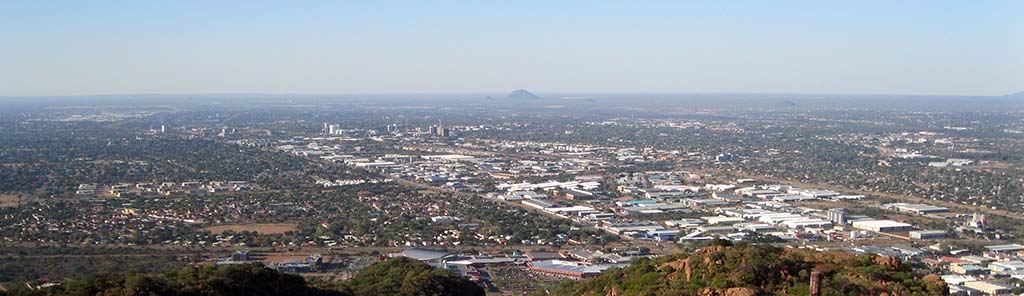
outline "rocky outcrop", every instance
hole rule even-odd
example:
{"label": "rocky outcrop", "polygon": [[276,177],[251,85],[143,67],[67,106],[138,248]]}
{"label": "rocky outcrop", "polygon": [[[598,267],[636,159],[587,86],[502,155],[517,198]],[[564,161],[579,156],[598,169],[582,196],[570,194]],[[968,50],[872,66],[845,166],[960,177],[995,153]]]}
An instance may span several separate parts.
{"label": "rocky outcrop", "polygon": [[706,288],[698,295],[703,296],[754,296],[758,295],[756,291],[752,289],[743,287],[734,287],[736,288],[718,289],[714,289]]}
{"label": "rocky outcrop", "polygon": [[883,266],[891,270],[899,270],[903,268],[903,264],[901,260],[897,258],[885,256],[879,256],[874,258],[874,262],[879,265]]}

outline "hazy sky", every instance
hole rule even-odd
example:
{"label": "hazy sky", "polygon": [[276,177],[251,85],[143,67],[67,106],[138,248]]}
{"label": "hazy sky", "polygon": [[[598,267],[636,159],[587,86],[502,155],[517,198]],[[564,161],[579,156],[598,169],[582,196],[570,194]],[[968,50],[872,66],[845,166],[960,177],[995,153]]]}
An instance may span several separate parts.
{"label": "hazy sky", "polygon": [[86,94],[245,92],[302,93],[443,92],[504,92],[521,87],[542,92],[745,92],[867,93],[997,95],[1024,90],[1024,1],[534,1],[447,1],[425,2],[377,1],[150,1],[28,1],[0,0],[0,95],[63,95]]}

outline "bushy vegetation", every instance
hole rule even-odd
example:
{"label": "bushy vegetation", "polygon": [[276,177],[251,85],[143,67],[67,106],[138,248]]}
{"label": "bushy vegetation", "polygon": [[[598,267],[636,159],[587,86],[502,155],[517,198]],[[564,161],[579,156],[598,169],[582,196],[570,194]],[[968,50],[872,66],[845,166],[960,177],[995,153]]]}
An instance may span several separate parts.
{"label": "bushy vegetation", "polygon": [[94,274],[54,287],[35,290],[25,288],[11,289],[6,295],[172,295],[206,296],[227,295],[334,295],[338,296],[359,295],[484,295],[484,290],[472,282],[446,270],[436,269],[425,264],[408,258],[398,258],[371,265],[348,281],[328,283],[318,287],[311,285],[300,276],[281,273],[257,264],[236,265],[219,267],[191,267],[157,276],[138,274],[117,275],[105,274]]}
{"label": "bushy vegetation", "polygon": [[485,295],[484,290],[475,284],[448,270],[438,269],[412,259],[402,257],[376,263],[363,269],[354,277],[335,286],[334,290],[342,291],[346,294],[351,295],[383,296],[388,295],[426,296],[431,295],[463,295],[468,296]]}
{"label": "bushy vegetation", "polygon": [[822,295],[946,295],[949,288],[936,276],[920,277],[897,259],[872,255],[856,256],[844,253],[783,249],[765,245],[740,244],[735,246],[725,242],[717,242],[690,255],[671,256],[652,260],[642,260],[626,268],[609,270],[596,278],[578,282],[568,282],[549,291],[552,295],[799,295],[807,295],[810,291],[810,278],[813,271],[821,272]]}

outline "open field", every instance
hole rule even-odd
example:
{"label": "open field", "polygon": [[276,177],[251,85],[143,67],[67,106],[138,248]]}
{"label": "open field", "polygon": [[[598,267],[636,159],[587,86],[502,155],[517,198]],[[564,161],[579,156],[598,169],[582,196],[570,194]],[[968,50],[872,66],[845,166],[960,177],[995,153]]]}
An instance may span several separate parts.
{"label": "open field", "polygon": [[18,205],[18,197],[17,195],[5,194],[0,194],[0,208],[5,207],[13,207]]}
{"label": "open field", "polygon": [[263,234],[280,234],[295,230],[297,228],[297,224],[284,223],[280,224],[230,224],[211,226],[202,229],[214,233],[222,233],[229,230],[236,232],[249,231],[254,231]]}

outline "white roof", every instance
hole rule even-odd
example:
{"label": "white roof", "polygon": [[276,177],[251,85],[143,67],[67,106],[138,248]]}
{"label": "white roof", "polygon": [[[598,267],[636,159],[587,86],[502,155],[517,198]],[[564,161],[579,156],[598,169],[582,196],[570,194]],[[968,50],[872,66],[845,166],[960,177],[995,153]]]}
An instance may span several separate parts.
{"label": "white roof", "polygon": [[1011,288],[1008,286],[991,282],[981,281],[975,281],[973,282],[968,282],[964,283],[964,286],[977,289],[992,290],[1007,289]]}
{"label": "white roof", "polygon": [[711,220],[720,221],[744,221],[744,219],[739,217],[718,216],[710,216],[706,217],[701,217],[701,219],[711,221]]}
{"label": "white roof", "polygon": [[473,156],[461,155],[452,154],[450,155],[425,155],[421,156],[422,158],[427,159],[435,159],[456,160],[461,160],[474,159],[474,157]]}
{"label": "white roof", "polygon": [[571,207],[563,207],[549,208],[548,211],[553,212],[575,212],[588,211],[592,211],[595,209],[594,208],[582,206],[573,206]]}
{"label": "white roof", "polygon": [[985,246],[986,249],[993,252],[1008,252],[1019,251],[1024,250],[1024,245],[1014,244],[1009,244],[1005,245],[999,245]]}
{"label": "white roof", "polygon": [[865,221],[855,221],[851,223],[856,227],[866,227],[877,228],[900,227],[911,227],[911,224],[904,223],[891,220],[867,220]]}
{"label": "white roof", "polygon": [[1024,262],[1020,261],[1008,261],[1004,262],[993,262],[989,264],[1009,269],[1024,269]]}
{"label": "white roof", "polygon": [[977,278],[967,275],[942,275],[941,277],[943,281],[954,286],[964,284],[962,283],[968,282],[977,281]]}

